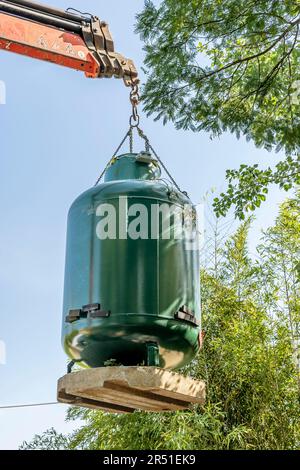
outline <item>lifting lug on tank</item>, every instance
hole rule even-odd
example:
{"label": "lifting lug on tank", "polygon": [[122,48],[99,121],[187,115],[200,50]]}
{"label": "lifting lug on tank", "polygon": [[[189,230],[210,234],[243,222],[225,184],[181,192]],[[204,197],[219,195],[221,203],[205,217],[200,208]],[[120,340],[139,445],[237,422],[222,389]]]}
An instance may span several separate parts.
{"label": "lifting lug on tank", "polygon": [[148,164],[156,162],[156,160],[152,158],[151,154],[149,152],[141,151],[136,157],[136,161],[140,163],[143,163]]}
{"label": "lifting lug on tank", "polygon": [[82,318],[88,318],[92,319],[99,318],[107,318],[109,317],[111,312],[109,311],[105,311],[101,310],[101,305],[99,304],[91,304],[83,306],[81,309],[78,309],[70,310],[68,315],[66,317],[65,321],[68,323],[72,323],[81,319]]}

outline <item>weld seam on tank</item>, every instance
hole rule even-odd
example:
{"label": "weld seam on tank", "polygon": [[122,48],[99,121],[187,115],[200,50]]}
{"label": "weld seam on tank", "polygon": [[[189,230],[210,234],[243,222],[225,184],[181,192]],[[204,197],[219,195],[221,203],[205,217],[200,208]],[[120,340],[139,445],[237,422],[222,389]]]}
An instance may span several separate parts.
{"label": "weld seam on tank", "polygon": [[[136,318],[141,317],[143,318],[144,316],[156,318],[158,320],[165,320],[172,321],[175,323],[183,323],[187,324],[192,327],[196,327],[197,329],[197,326],[193,324],[186,320],[178,319],[169,316],[165,316],[160,314],[159,315],[151,313],[147,313],[143,312],[142,314],[132,313],[113,314],[109,317],[105,318],[89,318],[91,319],[84,318],[74,321],[71,323],[65,323],[70,326],[74,325],[78,322],[83,321],[85,324],[88,319],[92,322],[100,321],[98,322],[104,322],[108,320],[111,322],[114,318],[126,316],[131,316]],[[198,321],[200,320],[195,317]]]}
{"label": "weld seam on tank", "polygon": [[[161,202],[166,204],[167,203],[171,202],[164,199],[161,199],[157,197],[152,197],[142,196],[137,193],[133,195],[126,195],[126,198],[129,199],[138,199],[153,200]],[[110,200],[119,200],[119,197],[113,197],[107,196],[109,197],[105,197],[105,201]],[[175,202],[172,199],[172,205],[178,206],[178,207],[182,208],[182,204]],[[99,194],[98,192],[96,195]],[[123,194],[120,195],[124,196]]]}
{"label": "weld seam on tank", "polygon": [[[102,192],[110,187],[112,187],[116,184],[113,182],[111,183],[107,182],[109,183],[105,183],[105,187],[101,188],[101,185],[94,187],[93,189],[97,188],[99,190],[92,196],[95,197],[102,193]],[[71,205],[69,211],[69,215],[72,210],[72,209],[76,207],[76,205],[78,202],[82,197],[83,196],[91,190],[89,189],[85,191],[75,199]],[[116,199],[118,199],[117,197]]]}

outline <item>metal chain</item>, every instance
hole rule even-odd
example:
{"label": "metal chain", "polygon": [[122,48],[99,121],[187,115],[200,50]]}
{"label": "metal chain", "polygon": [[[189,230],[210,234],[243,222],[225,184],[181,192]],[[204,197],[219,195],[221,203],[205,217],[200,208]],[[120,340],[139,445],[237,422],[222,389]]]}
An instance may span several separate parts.
{"label": "metal chain", "polygon": [[129,120],[129,129],[121,142],[114,153],[112,157],[96,181],[95,186],[100,182],[107,169],[110,165],[112,160],[116,157],[119,151],[128,137],[129,137],[129,145],[130,153],[133,153],[133,138],[134,128],[136,128],[139,136],[144,140],[145,144],[145,151],[150,153],[150,149],[166,173],[171,181],[178,191],[186,195],[188,194],[181,190],[179,186],[168,170],[163,162],[150,143],[149,139],[144,132],[139,126],[140,122],[140,117],[138,113],[138,105],[140,100],[139,89],[139,81],[132,80],[131,83],[130,101],[132,106],[132,113]]}
{"label": "metal chain", "polygon": [[134,144],[133,139],[133,128],[134,127],[130,126],[129,133],[129,147],[130,153],[133,153],[133,148]]}
{"label": "metal chain", "polygon": [[138,127],[138,126],[140,122],[140,117],[138,113],[138,106],[140,101],[139,86],[139,81],[137,80],[133,80],[132,78],[131,83],[130,100],[132,107],[132,113],[129,121],[130,127]]}
{"label": "metal chain", "polygon": [[132,107],[132,113],[129,119],[129,129],[118,147],[114,153],[113,156],[104,169],[98,178],[94,186],[97,186],[101,180],[107,169],[110,165],[112,159],[116,156],[120,149],[123,145],[128,136],[129,138],[129,145],[130,153],[133,153],[133,128],[138,127],[140,122],[140,118],[138,112],[138,105],[140,100],[139,89],[139,81],[137,80],[131,79],[131,83],[130,100]]}
{"label": "metal chain", "polygon": [[150,149],[150,143],[148,138],[144,133],[142,129],[138,126],[137,129],[139,135],[145,142],[145,151],[149,153]]}
{"label": "metal chain", "polygon": [[150,143],[149,139],[145,134],[142,129],[138,126],[137,128],[139,136],[145,141],[145,147],[147,152],[151,151],[158,161],[168,176],[171,181],[178,191],[186,195],[187,195],[187,193],[181,190],[179,186],[176,182],[159,156],[153,147]]}
{"label": "metal chain", "polygon": [[101,180],[107,169],[110,165],[111,162],[113,158],[115,158],[121,148],[128,137],[130,137],[131,127],[127,132],[126,134],[117,148],[112,157],[109,161],[100,175],[97,180],[94,186],[97,186]]}
{"label": "metal chain", "polygon": [[141,128],[137,125],[130,125],[130,127],[119,145],[111,158],[98,178],[94,186],[97,186],[101,180],[107,169],[110,165],[112,160],[116,157],[119,151],[125,142],[128,137],[129,139],[130,154],[133,153],[133,131],[136,127],[139,137],[145,142],[145,151],[149,153],[151,151],[158,161],[171,181],[178,191],[186,195],[187,193],[181,190],[179,186],[168,170],[166,166],[161,159],[151,144],[148,137]]}

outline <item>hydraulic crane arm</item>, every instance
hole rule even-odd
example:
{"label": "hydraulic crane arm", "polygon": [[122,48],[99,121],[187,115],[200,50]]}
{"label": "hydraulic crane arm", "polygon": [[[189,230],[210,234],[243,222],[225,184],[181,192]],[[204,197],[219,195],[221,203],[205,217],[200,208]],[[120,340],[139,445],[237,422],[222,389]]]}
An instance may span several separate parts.
{"label": "hydraulic crane arm", "polygon": [[85,76],[93,78],[109,77],[123,78],[126,85],[131,86],[137,82],[137,72],[132,60],[126,58],[114,51],[114,43],[109,31],[108,25],[95,16],[79,14],[54,8],[26,0],[0,0],[0,49],[42,60],[85,72]]}

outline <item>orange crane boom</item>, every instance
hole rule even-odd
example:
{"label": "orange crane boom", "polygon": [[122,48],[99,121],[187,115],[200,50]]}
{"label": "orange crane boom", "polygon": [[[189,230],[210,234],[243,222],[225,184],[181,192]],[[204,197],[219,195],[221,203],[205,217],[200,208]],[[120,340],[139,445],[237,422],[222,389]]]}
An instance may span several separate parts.
{"label": "orange crane boom", "polygon": [[20,54],[26,56],[46,61],[84,72],[87,77],[94,78],[111,77],[122,78],[127,86],[132,86],[138,82],[137,72],[132,60],[124,57],[114,50],[114,43],[109,31],[107,23],[101,20],[96,16],[61,10],[37,3],[25,0],[0,0],[0,49]]}

